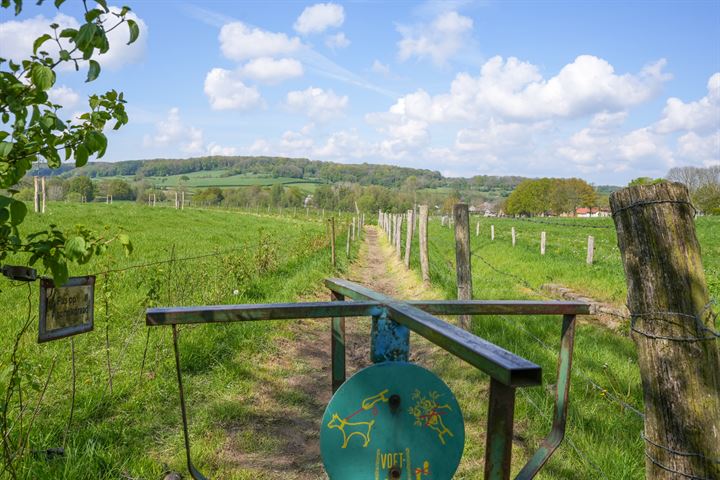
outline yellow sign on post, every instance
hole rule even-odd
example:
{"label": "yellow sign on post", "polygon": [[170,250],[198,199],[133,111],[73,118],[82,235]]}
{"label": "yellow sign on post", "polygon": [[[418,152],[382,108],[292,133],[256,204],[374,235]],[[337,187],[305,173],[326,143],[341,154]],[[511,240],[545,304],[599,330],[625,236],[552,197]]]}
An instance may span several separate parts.
{"label": "yellow sign on post", "polygon": [[94,294],[95,276],[86,276],[84,277],[72,277],[63,285],[59,287],[55,285],[52,279],[42,278],[40,285],[40,307],[38,343],[46,342],[91,331],[94,324]]}

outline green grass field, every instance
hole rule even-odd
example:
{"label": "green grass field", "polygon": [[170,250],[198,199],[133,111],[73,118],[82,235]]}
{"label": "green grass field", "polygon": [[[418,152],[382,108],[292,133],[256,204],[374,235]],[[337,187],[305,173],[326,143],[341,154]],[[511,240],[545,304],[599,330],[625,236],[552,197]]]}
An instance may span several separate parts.
{"label": "green grass field", "polygon": [[[144,180],[159,188],[173,188],[183,185],[192,189],[198,189],[212,187],[228,188],[233,187],[260,186],[264,187],[279,184],[287,186],[296,186],[302,190],[310,193],[314,191],[320,183],[315,181],[288,177],[276,177],[252,175],[237,175],[223,176],[228,172],[225,170],[215,170],[211,171],[200,171],[177,175],[144,177]],[[97,177],[97,181],[117,179],[122,179],[130,182],[134,181],[134,176],[116,176],[112,177]],[[187,177],[188,181],[181,178]]]}
{"label": "green grass field", "polygon": [[[0,391],[5,401],[12,367],[10,360],[14,340],[25,322],[30,326],[20,339],[17,359],[22,399],[16,393],[7,402],[8,452],[17,452],[32,423],[28,444],[14,466],[15,479],[78,479],[161,478],[166,465],[176,471],[185,471],[172,343],[171,328],[145,328],[144,312],[146,307],[292,301],[315,292],[323,278],[344,270],[348,265],[343,248],[336,271],[331,267],[326,221],[314,218],[241,214],[224,210],[151,208],[118,202],[112,205],[94,204],[49,204],[49,213],[42,217],[30,214],[23,227],[27,232],[52,223],[67,225],[82,223],[101,231],[105,224],[113,231],[126,230],[134,245],[134,253],[126,258],[115,244],[106,255],[71,271],[72,276],[128,268],[121,272],[98,275],[95,296],[95,331],[74,337],[77,372],[77,391],[72,424],[65,435],[71,404],[71,339],[37,344],[38,285],[17,284],[0,277],[3,334],[0,341]],[[187,394],[191,407],[193,432],[199,457],[222,448],[223,418],[243,418],[242,406],[230,401],[263,381],[256,368],[278,349],[276,339],[289,335],[284,324],[261,322],[257,323],[181,327],[180,336]],[[209,466],[216,478],[251,478],[238,473],[232,475],[216,465]],[[65,445],[65,457],[46,458],[44,451]],[[112,367],[112,393],[109,387],[107,353]],[[9,472],[0,463],[0,478],[12,478]],[[52,372],[45,394],[42,390],[51,368]],[[344,245],[344,231],[337,238]],[[32,418],[40,397],[43,401]]]}
{"label": "green grass field", "polygon": [[[612,219],[547,219],[560,225],[496,218],[471,218],[471,240],[474,299],[536,299],[547,298],[539,286],[546,283],[561,284],[602,301],[622,304],[626,293],[625,280],[613,228],[590,228],[590,226],[612,227]],[[642,411],[643,400],[634,344],[629,337],[627,320],[618,331],[594,321],[581,321],[576,336],[567,438],[539,476],[546,479],[644,479],[643,443],[640,436],[644,420],[627,405]],[[543,387],[520,390],[516,408],[515,469],[519,467],[550,430],[556,369],[556,359],[560,335],[560,317],[540,317],[489,316],[473,318],[474,333],[538,364],[543,368]],[[441,226],[440,219],[432,219],[429,226],[429,247],[431,282],[449,298],[456,298],[454,230]],[[709,286],[714,299],[720,299],[720,218],[704,217],[696,221]],[[472,399],[477,397],[477,384],[465,381],[464,375],[442,366],[440,371],[459,396]],[[596,247],[594,265],[585,264],[587,235],[594,235]],[[416,236],[413,245],[411,268],[420,271]],[[547,231],[547,254],[540,256],[540,231]],[[517,230],[517,245],[511,246],[511,226]],[[483,451],[484,445],[466,445],[466,451]],[[490,225],[495,225],[495,241],[490,240]],[[482,410],[474,421],[485,423]],[[475,235],[478,220],[480,224],[480,236]],[[484,383],[487,377],[478,375]]]}

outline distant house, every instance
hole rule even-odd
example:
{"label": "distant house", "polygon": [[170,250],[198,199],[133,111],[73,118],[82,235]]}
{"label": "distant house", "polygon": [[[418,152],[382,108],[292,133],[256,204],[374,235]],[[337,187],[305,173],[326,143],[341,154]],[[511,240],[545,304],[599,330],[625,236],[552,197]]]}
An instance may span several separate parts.
{"label": "distant house", "polygon": [[577,217],[585,218],[596,217],[610,217],[610,210],[606,208],[593,207],[591,208],[584,207],[576,208],[575,215]]}

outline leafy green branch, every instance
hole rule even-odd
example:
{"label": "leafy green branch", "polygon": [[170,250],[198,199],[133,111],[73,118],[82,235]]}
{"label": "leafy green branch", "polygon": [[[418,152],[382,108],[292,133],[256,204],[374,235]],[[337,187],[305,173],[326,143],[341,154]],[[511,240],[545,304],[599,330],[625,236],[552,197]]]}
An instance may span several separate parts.
{"label": "leafy green branch", "polygon": [[[4,190],[0,195],[0,261],[11,253],[30,252],[32,264],[40,259],[60,284],[67,280],[67,261],[84,263],[94,255],[100,254],[102,241],[87,229],[82,228],[67,236],[54,227],[28,236],[29,242],[23,240],[18,228],[25,218],[27,210],[23,202],[13,198],[14,188],[31,169],[34,161],[44,160],[50,168],[59,168],[63,161],[73,159],[77,168],[85,165],[90,157],[103,158],[107,148],[107,136],[103,133],[109,121],[115,131],[128,123],[123,93],[112,90],[100,95],[95,94],[88,97],[89,110],[73,119],[63,120],[60,115],[61,105],[51,102],[48,92],[56,82],[56,70],[61,64],[71,63],[77,72],[84,61],[87,65],[86,83],[94,81],[101,73],[100,64],[92,57],[109,52],[110,46],[107,34],[123,24],[127,25],[130,45],[137,40],[140,32],[136,21],[128,17],[130,7],[122,7],[119,11],[109,9],[106,0],[94,0],[95,8],[89,8],[87,0],[83,0],[85,23],[77,29],[71,28],[60,29],[58,24],[48,25],[52,32],[43,34],[34,41],[32,56],[19,62],[0,57],[0,189]],[[0,0],[0,7],[7,8],[13,5],[17,16],[22,10],[23,0]],[[57,47],[57,53],[52,54],[43,48],[49,42]],[[54,0],[55,7],[59,8],[66,0]]]}

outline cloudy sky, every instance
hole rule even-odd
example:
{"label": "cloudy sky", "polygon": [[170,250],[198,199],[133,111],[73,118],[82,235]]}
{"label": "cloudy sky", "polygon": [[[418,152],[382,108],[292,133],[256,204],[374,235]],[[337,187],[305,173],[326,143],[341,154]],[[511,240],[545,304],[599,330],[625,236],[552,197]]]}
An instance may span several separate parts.
{"label": "cloudy sky", "polygon": [[[128,0],[141,29],[140,41],[128,47],[126,30],[112,32],[110,52],[99,58],[104,70],[97,81],[85,85],[83,72],[62,71],[51,94],[69,116],[84,109],[86,94],[116,88],[126,92],[131,124],[112,134],[106,160],[227,155],[280,155],[352,163],[385,163],[438,170],[447,175],[508,174],[531,176],[579,176],[599,184],[622,184],[638,176],[663,176],[671,166],[720,164],[720,4],[717,0],[669,2],[571,1],[364,1],[329,3],[289,1],[211,1]],[[36,8],[30,1],[17,19],[9,8],[0,10],[0,57],[21,58],[51,22],[73,27],[81,17],[79,0],[68,0],[59,12],[51,4]]]}

